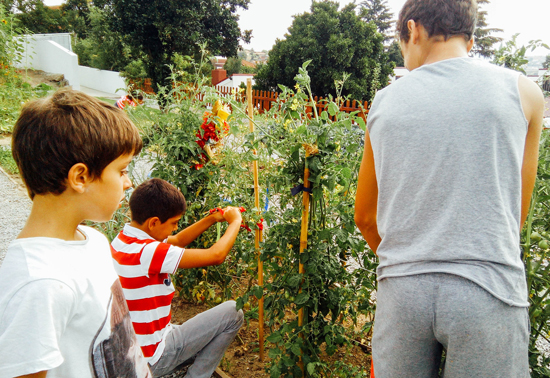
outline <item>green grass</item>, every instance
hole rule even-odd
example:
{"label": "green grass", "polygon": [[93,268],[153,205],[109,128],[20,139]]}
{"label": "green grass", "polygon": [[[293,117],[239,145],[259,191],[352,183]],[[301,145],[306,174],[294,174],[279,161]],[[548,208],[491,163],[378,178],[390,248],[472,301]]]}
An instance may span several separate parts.
{"label": "green grass", "polygon": [[16,164],[12,157],[11,150],[9,147],[5,146],[0,146],[0,165],[7,173],[12,174],[19,174],[19,172]]}
{"label": "green grass", "polygon": [[108,103],[112,105],[114,105],[115,104],[117,100],[115,100],[103,97],[97,97],[97,99]]}

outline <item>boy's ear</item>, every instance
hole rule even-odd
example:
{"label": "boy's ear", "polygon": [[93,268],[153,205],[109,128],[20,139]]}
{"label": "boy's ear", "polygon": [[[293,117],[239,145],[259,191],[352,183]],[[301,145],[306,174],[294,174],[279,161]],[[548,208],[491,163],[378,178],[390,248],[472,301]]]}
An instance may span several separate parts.
{"label": "boy's ear", "polygon": [[[419,23],[411,19],[411,20],[407,21],[407,26],[409,31],[410,39],[411,39],[413,44],[418,44],[420,40],[421,36],[421,35],[425,30],[423,26]],[[427,37],[427,32],[426,35]]]}
{"label": "boy's ear", "polygon": [[475,39],[475,38],[473,35],[472,38],[468,41],[467,45],[467,49],[468,53],[470,52],[474,45]]}
{"label": "boy's ear", "polygon": [[70,168],[67,178],[67,186],[72,188],[74,190],[79,193],[85,193],[88,183],[92,181],[90,173],[88,167],[83,163],[77,163]]}
{"label": "boy's ear", "polygon": [[150,229],[152,229],[154,228],[162,223],[158,217],[152,217],[146,220],[148,228]]}

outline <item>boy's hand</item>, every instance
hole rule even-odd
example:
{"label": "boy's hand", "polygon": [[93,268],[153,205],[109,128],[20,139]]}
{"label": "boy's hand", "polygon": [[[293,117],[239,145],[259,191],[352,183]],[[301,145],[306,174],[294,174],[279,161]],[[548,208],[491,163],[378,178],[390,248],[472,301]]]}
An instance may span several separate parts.
{"label": "boy's hand", "polygon": [[[211,214],[217,222],[221,222],[225,221],[224,214],[227,209],[227,208],[225,209],[219,209],[222,211],[210,211]],[[216,210],[215,208],[214,210]]]}
{"label": "boy's hand", "polygon": [[223,217],[228,223],[237,222],[241,223],[242,221],[241,212],[239,208],[233,207],[227,207],[223,213]]}

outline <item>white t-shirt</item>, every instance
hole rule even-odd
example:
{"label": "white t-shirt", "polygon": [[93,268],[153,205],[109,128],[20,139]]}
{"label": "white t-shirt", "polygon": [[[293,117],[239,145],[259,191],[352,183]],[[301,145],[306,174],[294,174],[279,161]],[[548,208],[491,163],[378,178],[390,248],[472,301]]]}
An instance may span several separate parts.
{"label": "white t-shirt", "polygon": [[149,377],[150,373],[136,340],[118,278],[112,266],[109,244],[105,236],[91,228],[82,226],[78,228],[87,238],[83,241],[66,241],[58,239],[40,237],[14,240],[10,245],[5,259],[0,269],[0,377],[11,377],[48,370],[48,378],[62,377],[67,378],[126,376]]}

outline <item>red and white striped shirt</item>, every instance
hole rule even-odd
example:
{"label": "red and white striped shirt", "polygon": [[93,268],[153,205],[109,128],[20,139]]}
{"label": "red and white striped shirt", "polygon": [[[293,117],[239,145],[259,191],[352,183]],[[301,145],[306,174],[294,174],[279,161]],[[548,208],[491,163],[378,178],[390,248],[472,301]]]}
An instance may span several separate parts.
{"label": "red and white striped shirt", "polygon": [[131,99],[127,96],[123,96],[118,100],[116,102],[116,106],[120,108],[121,109],[125,109],[123,108],[127,105],[134,106],[134,107],[138,105]]}
{"label": "red and white striped shirt", "polygon": [[156,363],[164,350],[166,337],[172,328],[170,323],[171,315],[170,309],[175,290],[169,275],[175,272],[183,255],[184,249],[155,240],[143,231],[126,224],[124,228],[111,244],[111,250],[115,269],[118,275],[130,311],[130,315],[138,341],[142,349],[144,357],[152,365]]}

